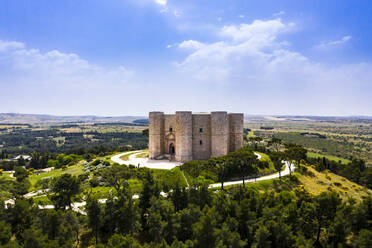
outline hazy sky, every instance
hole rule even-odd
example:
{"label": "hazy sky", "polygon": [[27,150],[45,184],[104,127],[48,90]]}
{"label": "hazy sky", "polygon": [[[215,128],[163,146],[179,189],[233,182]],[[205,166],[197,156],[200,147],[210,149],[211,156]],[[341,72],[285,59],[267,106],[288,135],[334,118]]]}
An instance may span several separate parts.
{"label": "hazy sky", "polygon": [[208,111],[221,110],[251,114],[347,115],[372,115],[372,1],[308,0],[258,0],[173,0],[36,0],[1,0],[0,5],[0,112],[37,113],[64,115],[144,115],[153,110],[171,112],[178,110]]}

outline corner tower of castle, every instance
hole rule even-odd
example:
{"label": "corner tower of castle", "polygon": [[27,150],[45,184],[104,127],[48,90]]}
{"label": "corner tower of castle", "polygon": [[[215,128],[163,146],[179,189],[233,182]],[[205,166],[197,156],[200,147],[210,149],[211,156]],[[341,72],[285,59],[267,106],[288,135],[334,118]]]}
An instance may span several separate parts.
{"label": "corner tower of castle", "polygon": [[189,111],[178,111],[174,114],[165,114],[162,112],[149,112],[149,159],[168,159],[182,162],[186,162],[192,160],[205,160],[212,157],[225,155],[229,152],[235,151],[243,146],[243,126],[244,118],[242,113],[229,113],[222,111],[207,113],[193,113]]}

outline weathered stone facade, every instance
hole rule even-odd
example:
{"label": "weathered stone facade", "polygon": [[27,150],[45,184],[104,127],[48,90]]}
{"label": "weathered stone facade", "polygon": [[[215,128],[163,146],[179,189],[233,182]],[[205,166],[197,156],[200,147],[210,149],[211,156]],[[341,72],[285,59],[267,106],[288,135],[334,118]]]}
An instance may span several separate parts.
{"label": "weathered stone facade", "polygon": [[243,113],[229,113],[221,111],[208,114],[200,113],[193,113],[189,111],[178,111],[174,114],[165,114],[162,112],[149,112],[149,158],[154,159],[169,158],[180,162],[184,162],[192,160],[205,160],[212,157],[225,155],[229,152],[234,151],[242,147],[243,143]]}

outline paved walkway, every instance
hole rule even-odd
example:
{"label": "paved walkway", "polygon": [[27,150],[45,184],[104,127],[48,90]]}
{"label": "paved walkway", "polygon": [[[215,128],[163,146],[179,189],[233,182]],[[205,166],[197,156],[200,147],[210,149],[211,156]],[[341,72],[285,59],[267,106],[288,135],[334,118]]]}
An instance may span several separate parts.
{"label": "paved walkway", "polygon": [[[112,161],[120,164],[131,165],[129,164],[141,167],[145,167],[153,169],[165,169],[169,170],[172,169],[177,166],[179,166],[183,163],[177,162],[171,162],[168,160],[150,160],[147,158],[137,158],[136,156],[145,152],[140,150],[141,151],[133,151],[121,153],[116,155],[112,157],[111,158]],[[128,157],[128,160],[124,160],[120,159],[120,157],[132,153],[134,153]]]}

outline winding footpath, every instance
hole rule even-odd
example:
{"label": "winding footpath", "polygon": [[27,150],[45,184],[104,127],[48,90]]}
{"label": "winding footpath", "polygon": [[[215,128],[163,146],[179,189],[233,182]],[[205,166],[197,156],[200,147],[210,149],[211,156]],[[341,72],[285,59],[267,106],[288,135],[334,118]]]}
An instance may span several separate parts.
{"label": "winding footpath", "polygon": [[[167,169],[169,170],[177,166],[179,166],[183,163],[174,162],[170,162],[167,160],[162,160],[150,161],[146,158],[136,158],[136,156],[145,152],[141,151],[132,151],[128,152],[122,153],[112,156],[111,159],[115,163],[129,165],[129,164],[136,165],[140,164],[140,167],[145,167],[155,169]],[[250,183],[254,182],[274,179],[279,178],[279,173],[274,173],[269,175],[264,176],[253,179],[248,179],[244,180],[245,183]],[[80,208],[86,205],[85,201],[81,202],[76,202],[71,204],[71,208],[72,210],[86,216],[86,212]],[[281,176],[286,176],[290,174],[289,164],[291,166],[292,172],[295,168],[294,164],[287,161],[283,161],[285,166],[284,170],[281,171]],[[25,198],[31,198],[50,191],[50,189],[41,190],[30,192],[24,195]],[[230,181],[224,182],[223,186],[228,186],[242,184],[243,180],[239,180],[237,181]],[[39,209],[53,209],[55,205],[38,205]],[[218,188],[222,186],[221,183],[216,183],[209,185],[209,188]],[[11,204],[12,206],[15,202],[14,199],[10,199],[5,201],[5,205]],[[125,161],[119,158],[128,154],[132,154]],[[108,199],[99,199],[99,203],[105,203]],[[133,199],[139,199],[139,194],[133,195]],[[262,159],[261,155],[255,152],[258,159]],[[167,194],[164,192],[159,193],[166,198]],[[188,183],[185,176],[186,183]]]}

